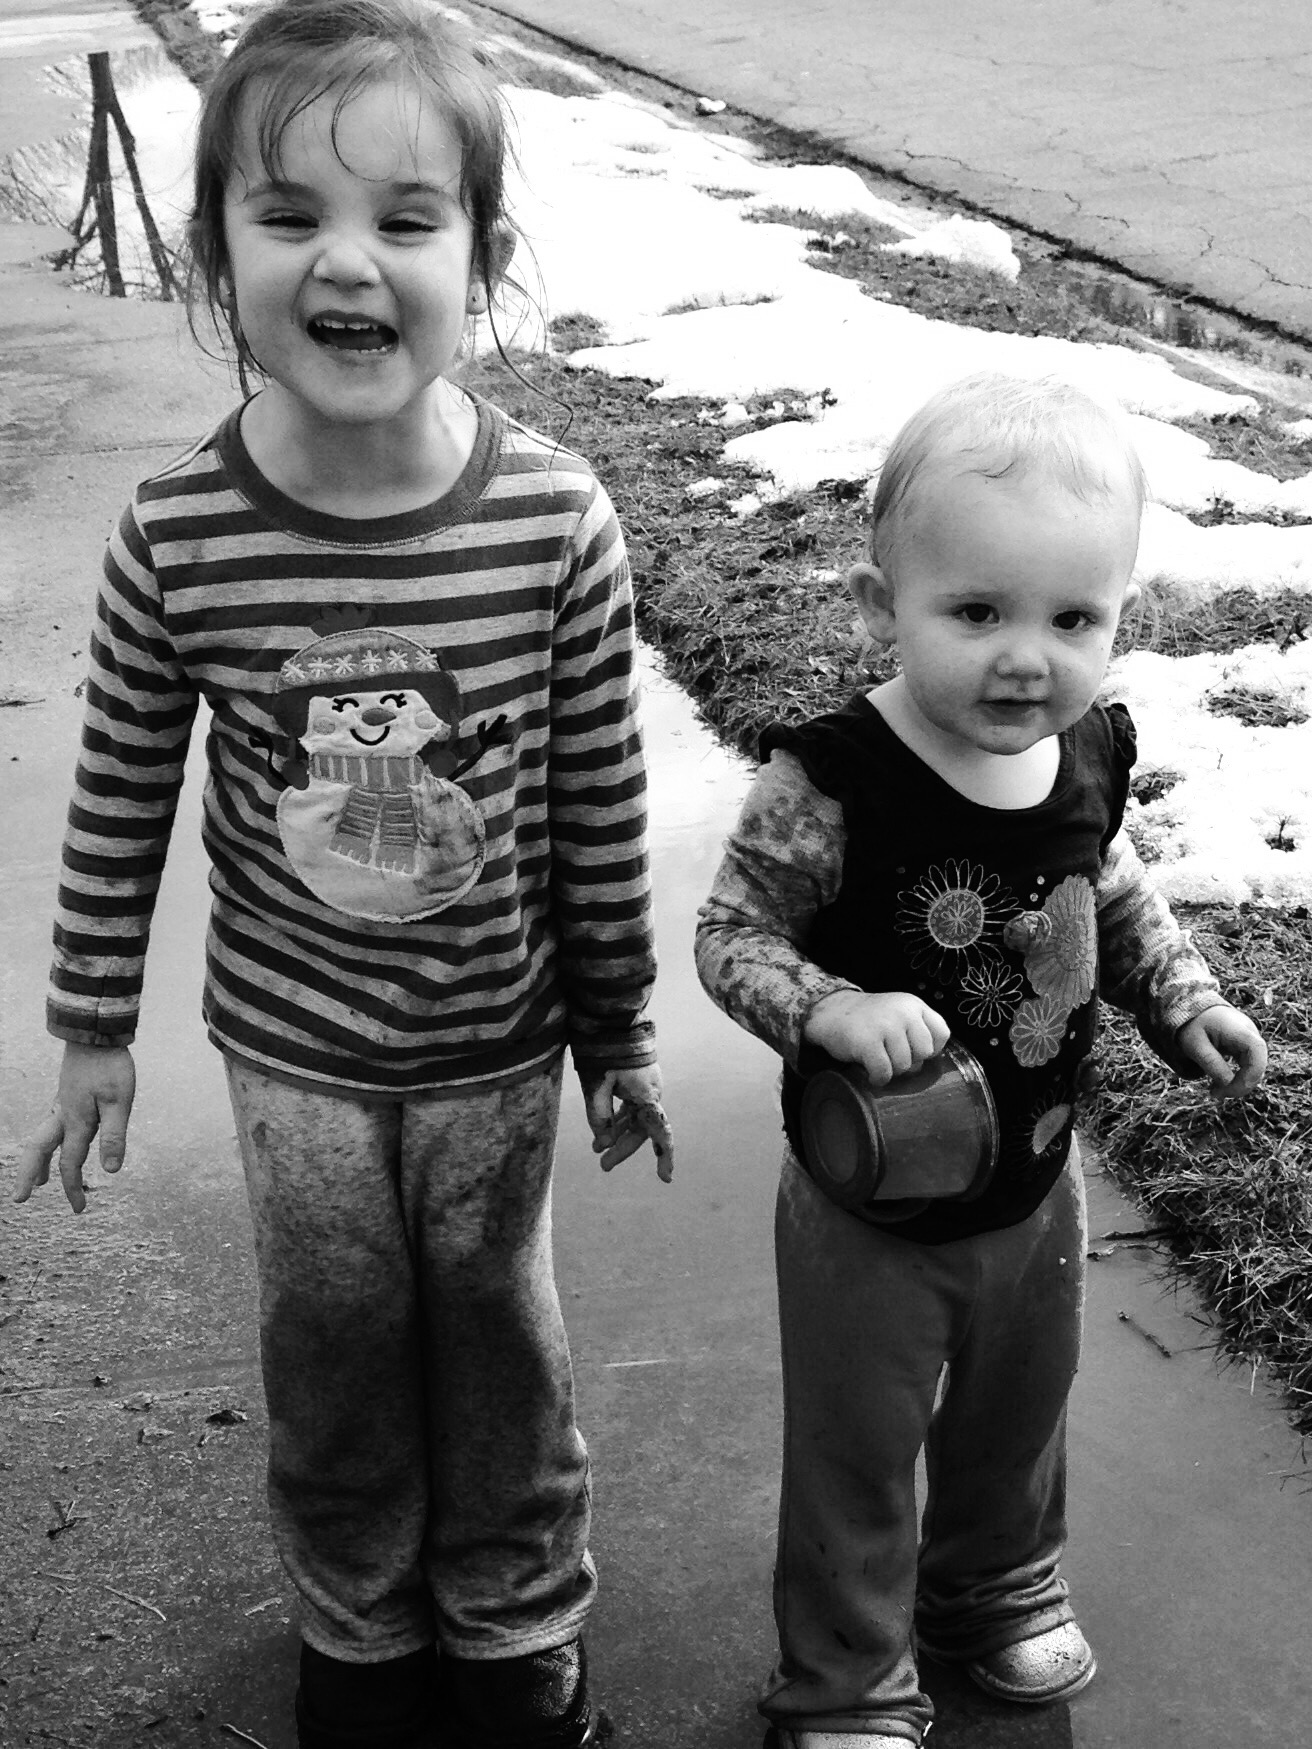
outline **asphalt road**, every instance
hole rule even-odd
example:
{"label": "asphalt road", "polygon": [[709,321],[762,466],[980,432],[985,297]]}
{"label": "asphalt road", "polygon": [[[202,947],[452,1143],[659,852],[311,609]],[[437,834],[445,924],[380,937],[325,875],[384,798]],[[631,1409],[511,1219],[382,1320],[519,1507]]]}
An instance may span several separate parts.
{"label": "asphalt road", "polygon": [[488,9],[840,148],[862,162],[1062,241],[1155,282],[1312,339],[1312,220],[1307,197],[1312,174],[1312,9],[1299,0],[1000,0],[669,0],[493,0]]}

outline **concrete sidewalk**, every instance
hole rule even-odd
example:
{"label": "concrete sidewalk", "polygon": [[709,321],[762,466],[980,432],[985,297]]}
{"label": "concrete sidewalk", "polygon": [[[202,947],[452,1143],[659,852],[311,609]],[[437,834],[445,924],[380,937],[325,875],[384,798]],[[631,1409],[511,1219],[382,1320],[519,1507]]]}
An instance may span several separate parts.
{"label": "concrete sidewalk", "polygon": [[860,161],[1024,226],[1172,289],[1312,339],[1312,105],[1312,10],[1301,0],[1156,0],[1102,0],[1094,6],[1040,0],[883,0],[583,0],[480,0],[488,9],[832,145]]}

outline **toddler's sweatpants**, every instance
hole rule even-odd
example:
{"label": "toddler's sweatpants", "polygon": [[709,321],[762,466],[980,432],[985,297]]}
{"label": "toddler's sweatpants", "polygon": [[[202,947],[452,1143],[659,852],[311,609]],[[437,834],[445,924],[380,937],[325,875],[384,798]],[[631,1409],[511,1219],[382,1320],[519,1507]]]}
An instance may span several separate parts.
{"label": "toddler's sweatpants", "polygon": [[[774,1603],[781,1655],[760,1703],[766,1717],[795,1729],[880,1732],[919,1742],[933,1709],[918,1680],[913,1630],[952,1658],[976,1658],[1073,1618],[1058,1565],[1065,1541],[1065,1412],[1079,1357],[1086,1237],[1083,1179],[1074,1147],[1061,1178],[1037,1211],[1019,1225],[938,1245],[916,1244],[856,1218],[828,1201],[790,1154],[786,1157],[777,1208],[776,1239],[784,1379],[785,1443]],[[929,1492],[918,1537],[914,1472],[924,1447]]]}
{"label": "toddler's sweatpants", "polygon": [[252,1212],[260,1283],[261,1350],[270,1426],[268,1493],[275,1541],[302,1603],[305,1641],[330,1657],[360,1663],[398,1657],[428,1645],[472,1660],[512,1657],[556,1647],[577,1636],[596,1587],[587,1548],[590,1502],[587,1454],[575,1425],[572,1369],[552,1268],[550,1191],[561,1079],[560,1063],[512,1085],[451,1096],[365,1101],[293,1086],[229,1059],[228,1076]]}

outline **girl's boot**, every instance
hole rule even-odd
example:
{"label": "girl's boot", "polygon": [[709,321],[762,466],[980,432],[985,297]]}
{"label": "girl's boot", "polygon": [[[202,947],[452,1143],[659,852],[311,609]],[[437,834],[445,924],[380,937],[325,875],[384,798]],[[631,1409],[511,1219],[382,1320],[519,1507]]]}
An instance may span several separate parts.
{"label": "girl's boot", "polygon": [[508,1659],[474,1660],[447,1657],[442,1660],[442,1741],[446,1749],[591,1749],[608,1741],[610,1728],[608,1717],[593,1706],[588,1690],[585,1652],[580,1638],[558,1648]]}

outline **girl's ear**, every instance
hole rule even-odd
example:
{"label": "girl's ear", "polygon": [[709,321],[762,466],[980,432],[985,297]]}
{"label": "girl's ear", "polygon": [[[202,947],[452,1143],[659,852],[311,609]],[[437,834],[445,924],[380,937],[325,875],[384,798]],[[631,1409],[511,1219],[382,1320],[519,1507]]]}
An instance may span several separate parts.
{"label": "girl's ear", "polygon": [[879,566],[863,560],[852,566],[847,573],[847,584],[862,619],[873,640],[887,647],[896,642],[893,586]]}
{"label": "girl's ear", "polygon": [[467,313],[477,315],[487,313],[491,295],[495,293],[508,268],[516,247],[516,234],[509,225],[495,227],[489,238],[486,251],[486,277],[479,270],[479,261],[475,261],[467,298]]}

